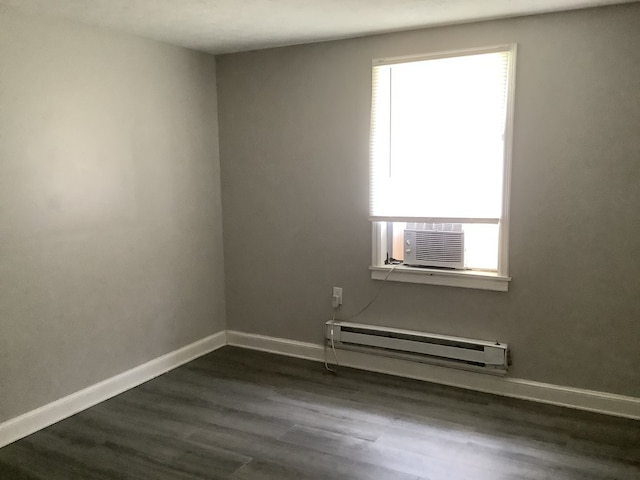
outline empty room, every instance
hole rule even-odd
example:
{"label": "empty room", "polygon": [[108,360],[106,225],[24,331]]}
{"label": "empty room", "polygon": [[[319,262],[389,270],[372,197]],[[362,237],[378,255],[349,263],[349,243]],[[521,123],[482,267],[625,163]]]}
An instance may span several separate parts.
{"label": "empty room", "polygon": [[640,475],[640,2],[609,0],[0,0],[0,480],[159,479],[638,480]]}

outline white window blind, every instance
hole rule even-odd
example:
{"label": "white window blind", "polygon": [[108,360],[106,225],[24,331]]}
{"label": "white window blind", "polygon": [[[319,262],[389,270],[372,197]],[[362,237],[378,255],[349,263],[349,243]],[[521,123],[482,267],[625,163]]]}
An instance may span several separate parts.
{"label": "white window blind", "polygon": [[504,150],[510,52],[505,50],[408,61],[380,62],[374,66],[371,126],[370,213],[372,221],[447,221],[465,223],[500,223],[503,205]]}

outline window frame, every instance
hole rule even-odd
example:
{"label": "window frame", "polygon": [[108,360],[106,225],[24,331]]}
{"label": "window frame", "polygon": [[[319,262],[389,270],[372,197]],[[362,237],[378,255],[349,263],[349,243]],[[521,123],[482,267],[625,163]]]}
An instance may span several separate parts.
{"label": "window frame", "polygon": [[[499,221],[498,256],[497,271],[467,270],[445,270],[434,268],[420,268],[401,265],[386,265],[387,239],[387,222],[371,219],[372,227],[372,256],[370,270],[372,279],[480,289],[499,291],[508,291],[510,279],[508,265],[512,158],[513,152],[514,108],[516,88],[517,43],[472,48],[415,55],[372,59],[371,76],[376,66],[477,54],[504,52],[509,52],[509,62],[507,74],[507,95],[504,140],[504,149],[502,209]],[[372,77],[372,99],[374,94]]]}

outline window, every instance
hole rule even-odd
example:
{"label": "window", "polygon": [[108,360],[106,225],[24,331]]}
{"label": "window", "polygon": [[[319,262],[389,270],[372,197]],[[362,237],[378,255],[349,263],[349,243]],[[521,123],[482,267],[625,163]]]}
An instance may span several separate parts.
{"label": "window", "polygon": [[[373,249],[372,278],[504,290],[508,287],[508,205],[510,176],[511,120],[515,55],[515,45],[411,58],[374,60],[371,124],[370,218],[373,223]],[[410,231],[417,231],[418,238],[428,238],[427,247],[442,257],[435,261],[413,243]],[[460,257],[448,264],[447,255],[452,252],[447,243],[459,245]]]}

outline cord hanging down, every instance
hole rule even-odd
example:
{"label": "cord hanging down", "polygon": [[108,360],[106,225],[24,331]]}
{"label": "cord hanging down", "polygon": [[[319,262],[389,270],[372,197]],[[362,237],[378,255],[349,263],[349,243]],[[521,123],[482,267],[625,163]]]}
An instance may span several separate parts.
{"label": "cord hanging down", "polygon": [[[336,367],[340,366],[335,348],[334,335],[334,329],[333,322],[335,322],[335,315],[333,315],[331,320],[330,337],[331,346],[333,353]],[[325,366],[326,370],[332,373],[337,373],[337,371],[330,368],[328,364],[327,355],[327,343],[325,340],[324,347],[324,354]]]}
{"label": "cord hanging down", "polygon": [[[387,274],[374,296],[362,309],[355,314],[341,321],[349,320],[358,316],[368,309],[375,301],[378,297],[385,283],[398,265],[394,265]],[[335,322],[335,313],[333,313],[331,318],[330,339],[331,349],[332,349],[336,367],[340,367],[335,347],[333,322]],[[328,364],[327,353],[328,342],[325,339],[324,346],[324,361],[326,370],[333,373],[337,373],[337,371],[330,368]]]}

